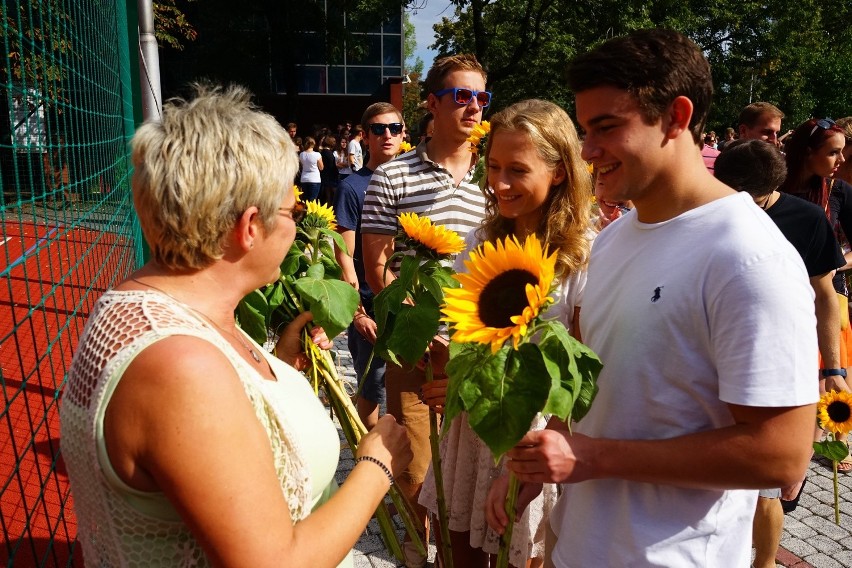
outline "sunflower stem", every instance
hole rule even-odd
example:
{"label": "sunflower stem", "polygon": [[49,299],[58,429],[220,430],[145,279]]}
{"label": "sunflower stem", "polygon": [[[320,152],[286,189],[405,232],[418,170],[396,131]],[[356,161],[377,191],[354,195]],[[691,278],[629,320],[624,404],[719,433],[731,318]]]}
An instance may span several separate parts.
{"label": "sunflower stem", "polygon": [[838,493],[838,463],[836,460],[832,460],[833,468],[833,478],[834,498],[835,523],[840,526],[839,500]]}
{"label": "sunflower stem", "polygon": [[[355,457],[360,440],[368,431],[361,420],[355,407],[343,388],[330,354],[316,346],[306,334],[304,348],[311,362],[311,366],[317,370],[329,399],[329,404],[333,407],[345,437]],[[389,494],[405,527],[406,532],[421,554],[426,555],[426,548],[413,520],[415,516],[412,505],[395,483],[389,490]],[[386,504],[383,502],[377,507],[375,515],[380,526],[382,537],[388,550],[396,557],[402,561],[402,548],[398,539]]]}
{"label": "sunflower stem", "polygon": [[[441,545],[440,550],[443,568],[453,568],[453,561],[450,546],[450,538],[442,472],[437,418],[437,414],[430,407],[429,411],[430,433],[430,444],[432,456],[432,464],[436,487],[439,527],[441,538]],[[431,360],[428,360],[425,367],[426,383],[433,382],[433,369]]]}
{"label": "sunflower stem", "polygon": [[496,567],[499,568],[508,568],[510,557],[510,550],[513,533],[515,518],[515,509],[520,486],[519,480],[514,474],[510,472],[509,477],[509,484],[504,507],[506,513],[508,517],[508,522],[500,541]]}

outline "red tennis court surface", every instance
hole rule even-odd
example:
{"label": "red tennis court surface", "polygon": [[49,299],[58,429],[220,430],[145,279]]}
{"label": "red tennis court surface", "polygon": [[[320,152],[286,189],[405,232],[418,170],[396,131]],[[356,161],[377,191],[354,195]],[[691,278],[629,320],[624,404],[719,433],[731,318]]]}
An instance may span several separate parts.
{"label": "red tennis court surface", "polygon": [[135,263],[133,243],[126,236],[57,223],[48,224],[0,219],[0,238],[4,250],[0,265],[0,380],[3,388],[3,409],[0,415],[0,510],[5,541],[0,553],[0,562],[20,567],[82,565],[80,546],[75,546],[76,527],[64,464],[59,454],[59,403],[62,384],[89,311],[98,297],[132,270]]}

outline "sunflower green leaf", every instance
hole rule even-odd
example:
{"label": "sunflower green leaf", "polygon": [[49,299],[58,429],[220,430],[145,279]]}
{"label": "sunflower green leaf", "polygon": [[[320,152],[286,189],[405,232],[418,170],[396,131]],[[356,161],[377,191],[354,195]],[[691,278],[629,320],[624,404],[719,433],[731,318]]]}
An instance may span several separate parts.
{"label": "sunflower green leaf", "polygon": [[506,345],[478,366],[469,370],[459,389],[459,394],[469,415],[468,420],[472,429],[489,448],[496,461],[529,431],[533,420],[546,403],[551,385],[540,349],[535,344],[525,343],[516,350]]}
{"label": "sunflower green leaf", "polygon": [[[313,313],[315,324],[324,328],[328,337],[334,337],[346,329],[351,322],[360,299],[358,292],[349,284],[340,280],[326,279],[319,277],[308,276],[295,281],[294,286],[302,299],[308,303],[304,307]],[[313,265],[307,273],[311,274],[312,270],[323,265]]]}
{"label": "sunflower green leaf", "polygon": [[244,297],[242,301],[238,304],[236,317],[240,326],[253,340],[262,345],[267,341],[267,334],[266,315],[269,310],[269,303],[265,295],[259,290],[254,290]]}

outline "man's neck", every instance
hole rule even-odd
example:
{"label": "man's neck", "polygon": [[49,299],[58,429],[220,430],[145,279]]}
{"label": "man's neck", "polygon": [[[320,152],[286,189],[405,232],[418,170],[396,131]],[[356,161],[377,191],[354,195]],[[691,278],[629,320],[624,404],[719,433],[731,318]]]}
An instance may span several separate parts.
{"label": "man's neck", "polygon": [[381,165],[393,159],[393,156],[389,157],[380,156],[382,157],[374,156],[371,153],[371,158],[365,166],[368,170],[374,171]]}
{"label": "man's neck", "polygon": [[707,171],[699,152],[683,155],[672,160],[669,167],[650,184],[650,192],[634,201],[639,221],[645,223],[660,223],[676,217],[690,210],[704,205],[717,199],[733,194],[734,190],[723,184]]}
{"label": "man's neck", "polygon": [[434,136],[427,143],[427,152],[429,159],[441,165],[453,173],[453,175],[457,182],[461,180],[476,160],[475,155],[470,152],[468,140],[449,140],[441,137],[440,133],[436,132]]}

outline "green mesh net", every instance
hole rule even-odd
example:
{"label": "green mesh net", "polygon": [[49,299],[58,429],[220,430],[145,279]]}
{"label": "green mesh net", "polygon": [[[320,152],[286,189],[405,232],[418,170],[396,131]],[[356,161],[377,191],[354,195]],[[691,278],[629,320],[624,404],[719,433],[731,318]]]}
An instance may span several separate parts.
{"label": "green mesh net", "polygon": [[0,267],[0,481],[0,523],[4,540],[0,560],[15,566],[82,566],[80,550],[75,544],[76,523],[59,446],[60,395],[70,362],[93,301],[142,262],[142,242],[130,195],[130,164],[127,144],[134,130],[130,51],[127,14],[125,0],[0,0],[0,37],[7,56],[0,64],[0,240],[3,250]]}

